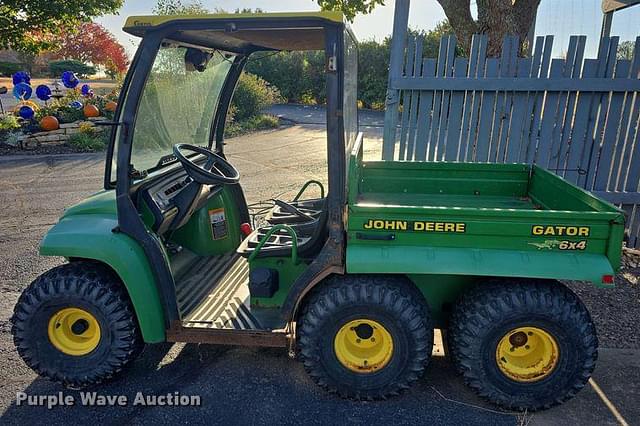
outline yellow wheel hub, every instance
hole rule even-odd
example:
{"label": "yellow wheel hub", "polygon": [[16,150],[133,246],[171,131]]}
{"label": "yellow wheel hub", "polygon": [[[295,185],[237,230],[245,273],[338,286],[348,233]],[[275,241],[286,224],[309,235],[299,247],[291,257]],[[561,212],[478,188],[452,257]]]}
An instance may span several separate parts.
{"label": "yellow wheel hub", "polygon": [[532,327],[521,327],[510,331],[498,343],[496,351],[496,361],[503,374],[514,381],[523,382],[533,382],[541,380],[551,374],[558,362],[559,354],[558,344],[553,336],[540,328]]}
{"label": "yellow wheel hub", "polygon": [[66,308],[57,312],[50,318],[48,326],[48,336],[51,343],[59,350],[67,355],[78,356],[86,355],[91,352],[98,346],[101,336],[100,326],[96,318],[90,313],[82,309],[76,308]]}
{"label": "yellow wheel hub", "polygon": [[359,319],[348,322],[340,328],[334,339],[334,350],[339,361],[343,366],[352,371],[360,373],[372,373],[383,368],[388,364],[392,357],[393,351],[393,340],[390,333],[379,323],[375,321],[366,319]]}

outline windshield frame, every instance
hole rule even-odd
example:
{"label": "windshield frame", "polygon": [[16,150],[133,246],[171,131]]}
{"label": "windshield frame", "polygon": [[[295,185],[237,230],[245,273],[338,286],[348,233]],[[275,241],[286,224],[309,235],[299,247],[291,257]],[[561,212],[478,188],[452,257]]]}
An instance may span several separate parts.
{"label": "windshield frame", "polygon": [[[130,160],[132,167],[144,177],[177,162],[172,150],[173,145],[178,142],[185,142],[184,138],[190,130],[196,130],[192,140],[187,140],[186,143],[211,148],[217,124],[216,119],[221,113],[226,117],[227,111],[222,93],[234,82],[235,69],[238,65],[238,54],[225,51],[196,47],[212,53],[212,58],[204,74],[195,71],[182,73],[174,68],[181,62],[182,50],[194,47],[175,42],[170,39],[163,39],[142,92],[136,115],[136,121],[131,129],[132,137]],[[176,80],[181,80],[193,89],[192,96],[198,93],[204,96],[199,102],[193,99],[181,102],[175,98]],[[173,69],[168,73],[156,70],[159,60]],[[152,146],[148,146],[149,140],[154,141]],[[158,86],[158,80],[165,83]],[[194,122],[188,123],[193,118]],[[179,53],[176,57],[174,52]]]}
{"label": "windshield frame", "polygon": [[[156,58],[163,44],[173,32],[169,27],[162,30],[147,32],[141,42],[122,87],[106,158],[105,177],[105,189],[111,189],[116,188],[121,180],[127,180],[130,186],[132,179],[131,175],[132,167],[131,160],[136,119],[144,91]],[[241,53],[219,49],[219,53],[230,53],[234,54],[233,62],[225,77],[216,107],[211,111],[210,128],[207,145],[210,149],[216,139],[221,140],[216,145],[216,149],[221,155],[223,147],[222,139],[226,118],[235,87],[246,62],[246,56]],[[162,162],[146,170],[143,176],[174,164],[178,160],[171,160]],[[116,168],[116,180],[113,179],[113,166],[115,162]],[[123,163],[127,174],[121,173]],[[171,156],[172,152],[167,152],[164,157]]]}
{"label": "windshield frame", "polygon": [[[185,19],[175,20],[155,26],[145,31],[123,86],[112,134],[112,140],[107,154],[105,172],[105,189],[116,189],[118,196],[127,194],[134,182],[131,176],[130,164],[133,135],[137,111],[145,85],[162,42],[181,30],[227,30],[231,21],[235,28],[248,28],[256,30],[284,28],[283,20],[289,25],[295,23],[295,27],[322,27],[326,31],[331,28],[344,27],[344,25],[318,18],[254,19],[241,18],[236,21],[229,19],[190,19],[185,17]],[[207,45],[208,50],[214,48],[236,54],[237,67],[232,67],[233,72],[228,73],[228,78],[224,85],[216,114],[212,121],[214,127],[210,133],[209,148],[216,142],[216,151],[223,156],[224,138],[224,128],[228,111],[237,83],[248,57],[255,52],[269,50],[255,46],[243,49],[235,49],[228,46]],[[114,159],[117,166],[115,173],[115,181],[112,180],[112,163]]]}

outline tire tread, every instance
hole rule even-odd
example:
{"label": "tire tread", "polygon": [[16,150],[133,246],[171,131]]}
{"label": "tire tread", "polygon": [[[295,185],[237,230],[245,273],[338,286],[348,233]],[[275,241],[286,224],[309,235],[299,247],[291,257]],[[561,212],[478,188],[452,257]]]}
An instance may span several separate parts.
{"label": "tire tread", "polygon": [[[400,279],[370,275],[354,275],[352,276],[338,276],[329,279],[312,291],[300,317],[301,324],[298,330],[298,345],[301,360],[309,376],[321,387],[330,393],[337,394],[344,398],[359,400],[383,400],[396,395],[407,389],[422,376],[430,357],[433,340],[433,325],[425,302],[415,297],[415,293],[408,288],[410,284]],[[381,388],[364,391],[356,391],[333,380],[327,373],[322,365],[317,348],[317,339],[323,322],[337,310],[346,305],[367,303],[384,305],[397,315],[411,334],[416,346],[410,348],[410,362],[403,374],[394,381]]]}
{"label": "tire tread", "polygon": [[[21,295],[15,307],[11,320],[14,343],[19,354],[28,366],[41,376],[69,387],[80,388],[101,383],[117,374],[141,352],[143,344],[133,307],[119,280],[111,270],[105,266],[95,262],[78,261],[56,267],[43,274],[33,281]],[[118,334],[110,350],[109,357],[89,374],[81,374],[63,373],[47,366],[39,359],[30,342],[32,330],[30,324],[42,304],[52,297],[59,295],[89,300],[101,308],[112,324],[117,323]]]}
{"label": "tire tread", "polygon": [[[587,310],[577,296],[570,290],[559,282],[537,280],[513,281],[495,280],[477,286],[464,294],[454,308],[451,318],[449,333],[449,343],[450,353],[457,371],[462,375],[466,384],[482,397],[507,409],[535,411],[548,408],[562,403],[574,397],[587,383],[595,367],[598,344],[595,328]],[[474,353],[475,339],[482,334],[481,331],[504,316],[521,310],[544,312],[551,317],[559,319],[563,322],[575,324],[579,328],[582,347],[584,348],[583,361],[579,372],[565,393],[545,400],[531,401],[525,404],[494,390],[479,373]]]}

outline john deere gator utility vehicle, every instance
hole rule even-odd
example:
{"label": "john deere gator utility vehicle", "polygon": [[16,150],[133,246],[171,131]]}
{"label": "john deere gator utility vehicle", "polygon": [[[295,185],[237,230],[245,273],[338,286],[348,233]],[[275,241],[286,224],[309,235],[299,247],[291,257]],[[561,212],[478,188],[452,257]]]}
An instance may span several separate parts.
{"label": "john deere gator utility vehicle", "polygon": [[[609,288],[620,262],[624,215],[619,210],[538,167],[524,164],[481,164],[363,161],[363,139],[357,119],[357,45],[341,14],[332,13],[130,17],[124,30],[142,39],[124,84],[114,121],[107,155],[104,190],[68,209],[42,240],[41,255],[66,257],[68,262],[39,276],[19,298],[12,321],[15,344],[24,361],[42,376],[75,387],[98,383],[116,374],[136,357],[145,343],[185,342],[282,347],[301,360],[311,377],[321,386],[346,398],[382,399],[406,389],[422,376],[432,353],[434,328],[444,329],[450,356],[467,383],[485,398],[505,407],[534,410],[557,404],[575,395],[591,376],[597,356],[597,336],[588,312],[575,294],[557,280],[578,280]],[[250,57],[283,50],[324,50],[326,63],[328,189],[315,198],[304,197],[308,183],[293,200],[276,200],[262,223],[252,225],[241,176],[225,153],[224,129],[237,81]]]}

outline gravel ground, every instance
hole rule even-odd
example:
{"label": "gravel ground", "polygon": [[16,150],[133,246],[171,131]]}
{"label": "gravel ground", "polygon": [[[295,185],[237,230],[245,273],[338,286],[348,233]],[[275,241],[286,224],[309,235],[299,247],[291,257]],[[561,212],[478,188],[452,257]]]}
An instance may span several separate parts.
{"label": "gravel ground", "polygon": [[599,289],[588,283],[580,282],[569,282],[565,283],[581,298],[589,310],[596,327],[601,347],[626,349],[631,348],[640,348],[640,252],[625,251],[623,258],[623,265],[615,280],[617,286],[612,289]]}

